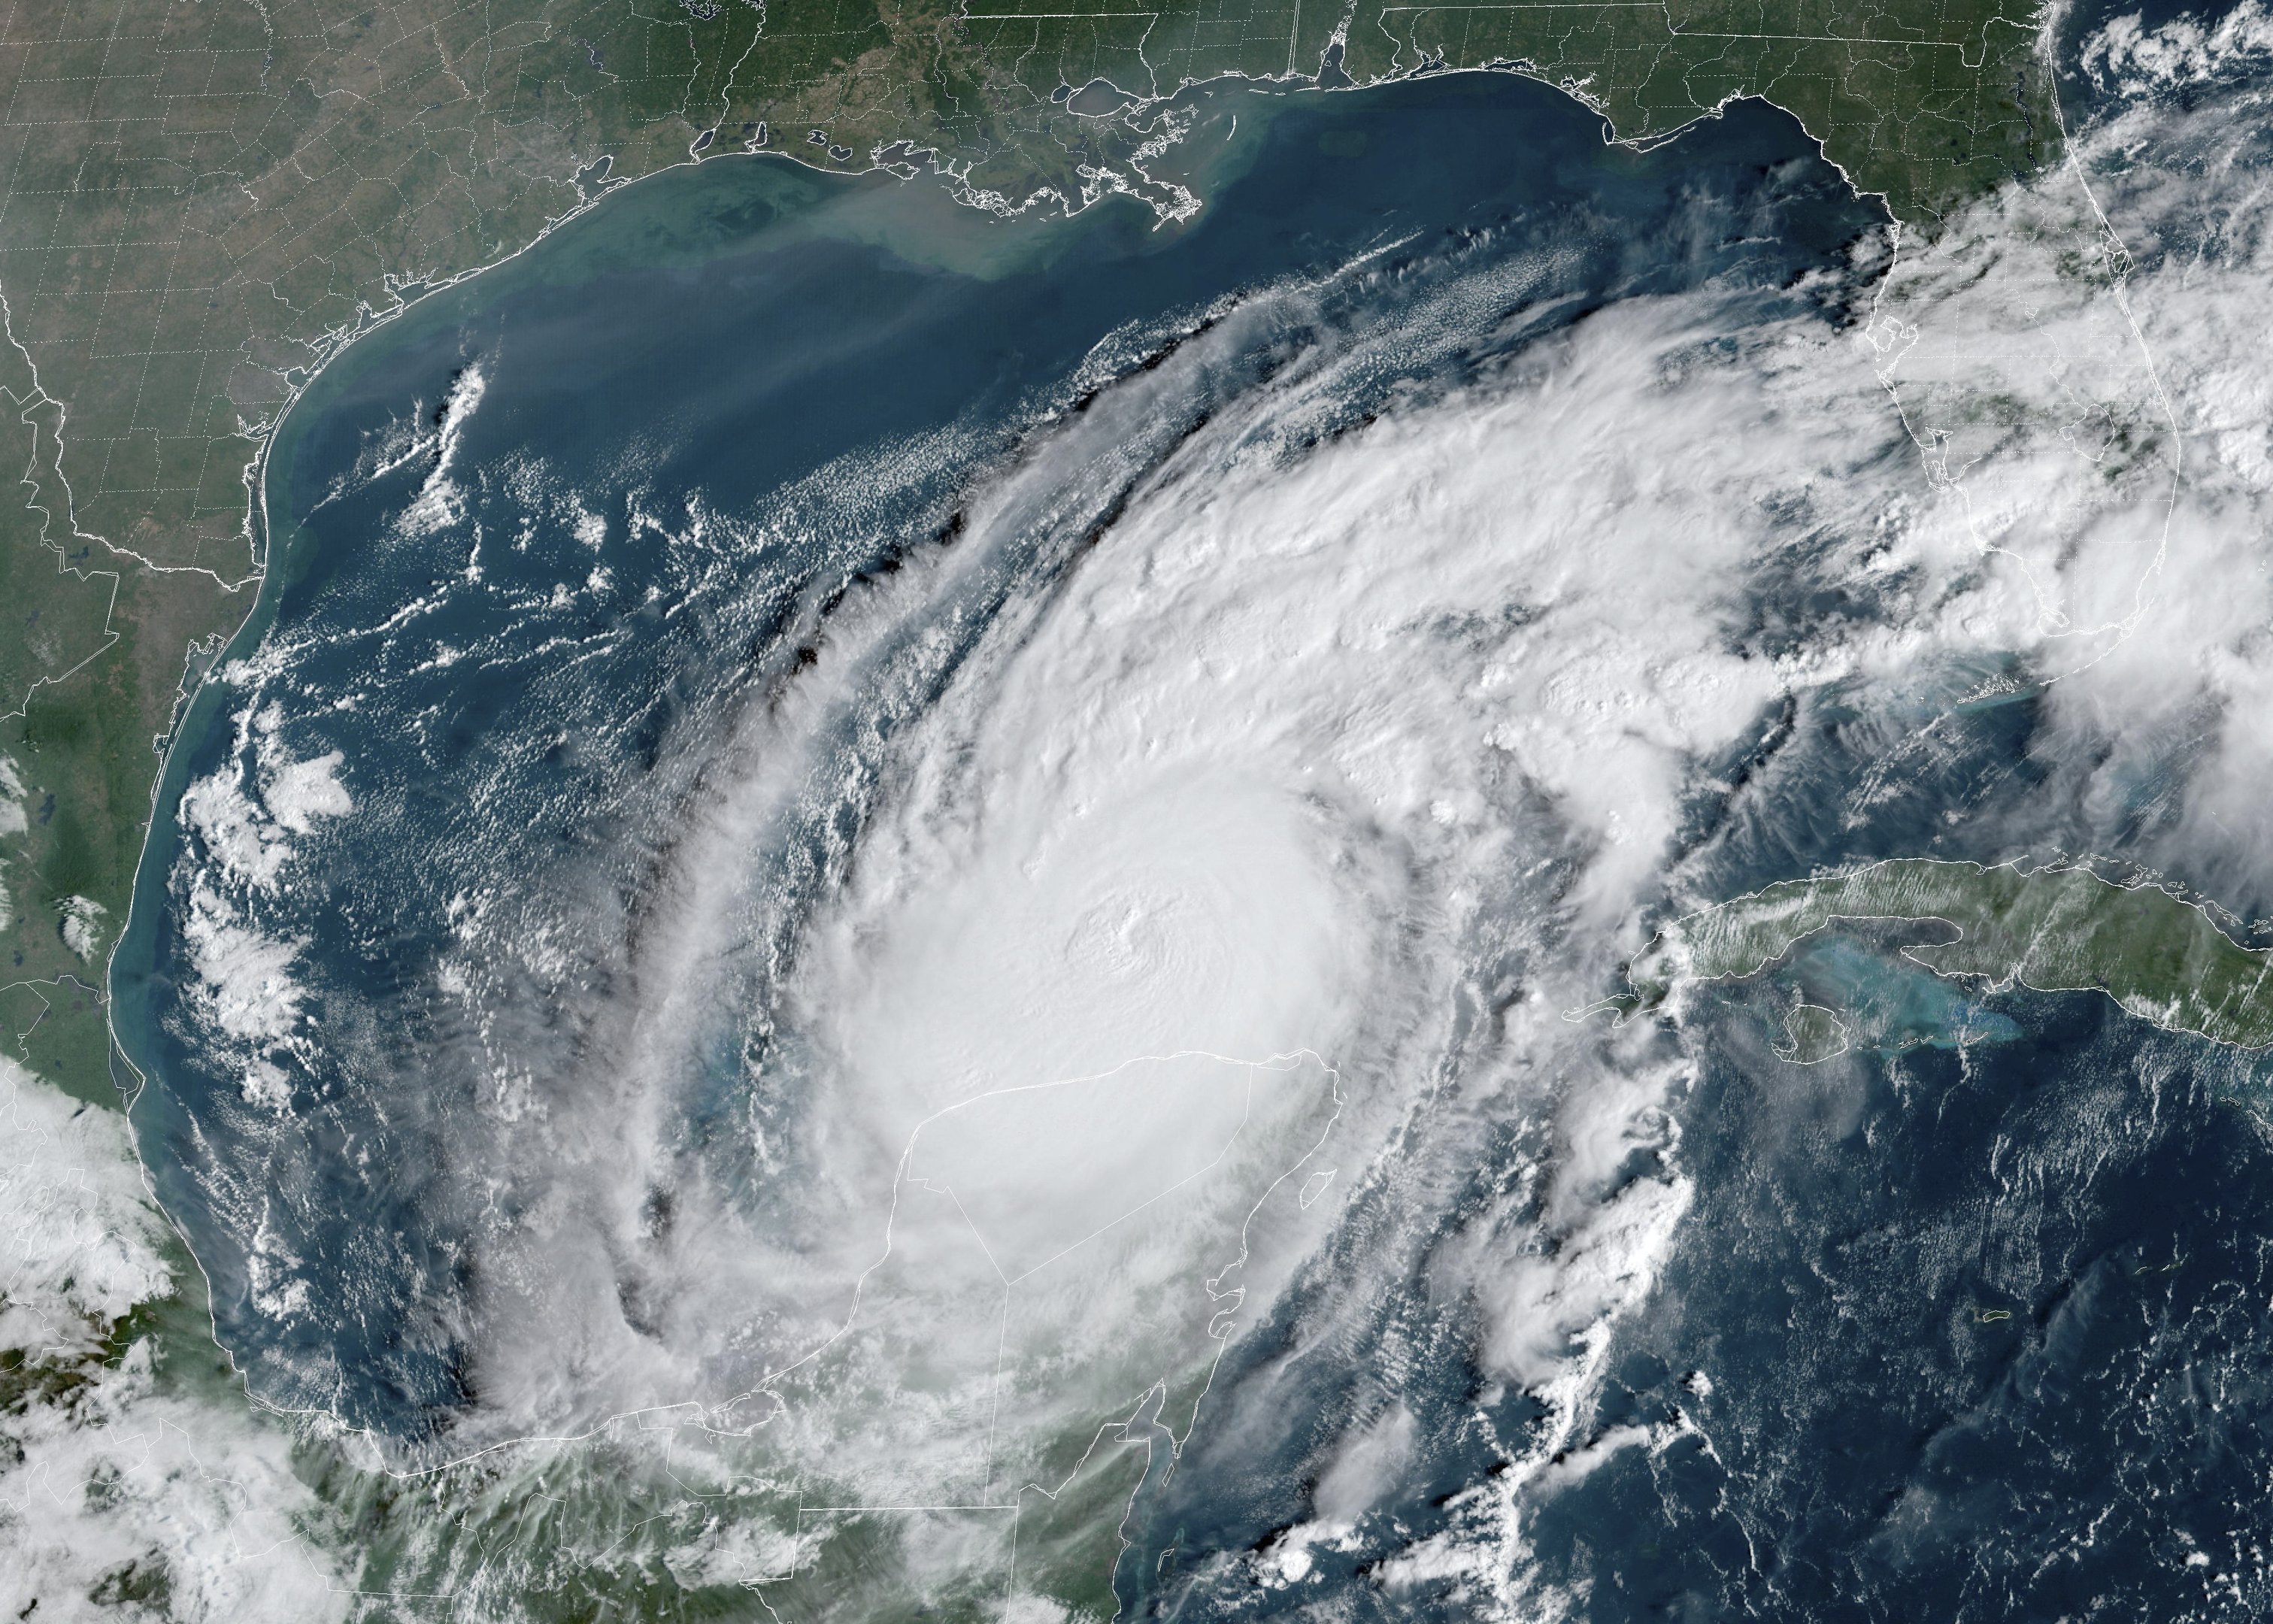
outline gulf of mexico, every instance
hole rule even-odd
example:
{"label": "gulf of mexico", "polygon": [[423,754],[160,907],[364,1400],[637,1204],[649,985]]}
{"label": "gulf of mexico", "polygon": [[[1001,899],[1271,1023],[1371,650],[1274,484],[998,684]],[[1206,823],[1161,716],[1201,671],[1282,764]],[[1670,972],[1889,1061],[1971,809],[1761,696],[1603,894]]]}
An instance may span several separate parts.
{"label": "gulf of mexico", "polygon": [[[1467,353],[1513,348],[1604,303],[1727,278],[1772,287],[1839,265],[1875,221],[1786,116],[1746,104],[1647,154],[1605,146],[1599,119],[1557,92],[1510,77],[1462,75],[1331,97],[1242,87],[1197,98],[1193,171],[1208,206],[1174,228],[1117,198],[1070,221],[1000,222],[952,205],[934,183],[827,179],[772,161],[720,160],[641,183],[498,269],[426,299],[354,345],[317,380],[279,430],[266,480],[274,565],[254,610],[174,738],[113,987],[118,1039],[145,1080],[133,1119],[159,1194],[211,1277],[217,1333],[266,1400],[323,1409],[408,1444],[439,1438],[477,1396],[465,1361],[472,1229],[497,1192],[460,1132],[476,1083],[431,1066],[439,1016],[423,990],[462,909],[530,887],[579,854],[610,854],[614,890],[581,900],[639,927],[638,850],[667,837],[635,817],[619,786],[664,770],[663,742],[749,668],[784,655],[800,595],[823,576],[874,570],[953,530],[958,490],[1032,430],[1257,287],[1324,275],[1373,252],[1384,269],[1363,297],[1398,300],[1404,272],[1467,243],[1541,266],[1531,292]],[[574,1029],[597,969],[569,962],[552,984],[523,989],[530,1022]],[[344,813],[283,805],[281,773],[335,755]],[[698,1093],[671,1106],[697,1141],[722,1101]],[[785,501],[839,521],[769,529]],[[191,786],[212,784],[204,826],[181,813]],[[891,469],[847,487],[845,468]]]}

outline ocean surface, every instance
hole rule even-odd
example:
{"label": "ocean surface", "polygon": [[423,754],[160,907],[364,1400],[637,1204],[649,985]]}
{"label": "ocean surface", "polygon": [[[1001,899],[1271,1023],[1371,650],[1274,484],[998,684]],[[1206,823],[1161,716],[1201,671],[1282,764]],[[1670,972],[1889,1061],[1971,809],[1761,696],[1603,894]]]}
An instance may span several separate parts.
{"label": "ocean surface", "polygon": [[[226,681],[200,694],[172,752],[132,933],[117,967],[120,1033],[150,1083],[134,1114],[161,1194],[213,1276],[221,1334],[263,1397],[417,1436],[469,1398],[441,1308],[455,1289],[450,1081],[423,1071],[404,1005],[451,936],[453,902],[603,841],[638,841],[599,781],[651,768],[674,720],[778,651],[793,603],[814,581],[877,570],[951,531],[963,487],[1098,385],[1206,326],[1219,301],[1375,259],[1377,281],[1333,290],[1354,303],[1408,296],[1404,285],[1516,267],[1482,335],[1378,386],[1435,388],[1615,299],[1685,289],[1718,276],[1769,290],[1837,261],[1874,224],[1785,114],[1744,104],[1677,146],[1641,156],[1604,145],[1601,122],[1556,93],[1512,79],[1451,79],[1305,105],[1262,93],[1219,99],[1247,116],[1238,174],[1197,223],[1162,228],[1146,209],[1109,204],[1072,221],[1008,228],[892,181],[838,181],[765,161],[709,164],[650,181],[501,268],[425,302],[344,355],[292,412],[270,460],[274,565],[259,606],[224,658],[279,673],[277,730],[300,760],[341,752],[357,812],[309,853],[270,936],[299,936],[313,1042],[290,1073],[289,1126],[247,1103],[241,1065],[180,1002],[195,984],[176,872],[202,853],[177,812],[182,790],[247,752],[246,699]],[[260,1307],[263,1254],[309,1287],[287,1316]],[[439,491],[431,526],[399,517]],[[1264,352],[1233,363],[1266,375]]]}
{"label": "ocean surface", "polygon": [[[181,722],[112,988],[145,1163],[211,1283],[217,1336],[264,1403],[332,1417],[402,1466],[659,1416],[748,1448],[742,1485],[850,1520],[924,1493],[1013,1521],[1009,1546],[906,1535],[894,1560],[1045,1586],[1087,1563],[1089,1606],[1207,1617],[1335,1601],[1353,1616],[1457,1616],[1527,1595],[1584,1617],[2209,1617],[2260,1598],[2272,1254],[2258,1062],[2154,1032],[2091,998],[1954,990],[1863,932],[1825,939],[1760,982],[1699,995],[1676,1032],[1561,1019],[1608,990],[1647,910],[1887,854],[1998,857],[2072,835],[2042,812],[2075,758],[2021,655],[1988,644],[1925,652],[1910,626],[1977,577],[1890,558],[1932,499],[1916,449],[1861,357],[1887,234],[1784,114],[1745,103],[1647,153],[1617,149],[1572,99],[1516,79],[1441,77],[1334,98],[1242,87],[1197,96],[1183,154],[1208,206],[1176,226],[1116,200],[1069,221],[993,222],[926,187],[726,160],[655,177],[355,343],[291,410],[267,463],[271,568],[255,611]],[[1021,1190],[1101,1217],[1018,1244],[1084,1246],[1136,1213],[1155,1228],[1046,1302],[1001,1248]],[[1073,1080],[1096,1104],[988,1127],[1030,1181],[989,1194],[937,1147],[952,1111]],[[1819,1067],[1774,1058],[1797,1001],[1839,1007],[1853,1046]],[[946,1248],[966,1220],[1003,1283],[964,1291]],[[1602,522],[1595,557],[1493,539]],[[1024,1313],[1071,1372],[1011,1374]],[[1189,594],[1194,643],[1136,613],[1145,593]],[[1081,1500],[1104,1437],[1146,1459]],[[1086,1156],[1127,1199],[1050,1181]]]}

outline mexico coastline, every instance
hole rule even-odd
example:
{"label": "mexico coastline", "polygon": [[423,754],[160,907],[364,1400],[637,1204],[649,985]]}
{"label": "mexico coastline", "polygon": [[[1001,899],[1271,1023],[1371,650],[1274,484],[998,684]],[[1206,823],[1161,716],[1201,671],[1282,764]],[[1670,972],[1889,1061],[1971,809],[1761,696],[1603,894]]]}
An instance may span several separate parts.
{"label": "mexico coastline", "polygon": [[[536,453],[598,476],[621,507],[634,495],[738,513],[857,451],[971,426],[1009,446],[1020,412],[1058,393],[1115,332],[1204,314],[1219,302],[1283,279],[1320,275],[1369,252],[1419,252],[1515,223],[1587,241],[1588,220],[1617,221],[1623,251],[1572,252],[1560,281],[1540,295],[1540,332],[1571,323],[1609,301],[1734,276],[1768,286],[1838,267],[1884,215],[1852,195],[1789,116],[1748,102],[1647,153],[1605,144],[1601,120],[1563,94],[1512,76],[1462,74],[1325,97],[1236,86],[1204,97],[1199,141],[1218,144],[1199,217],[1164,228],[1136,201],[1112,198],[1072,220],[1003,222],[955,205],[934,182],[833,177],[755,157],[677,168],[623,189],[519,256],[418,303],[349,346],[311,383],[279,426],[262,474],[269,564],[252,610],[184,713],[159,787],[128,925],[110,967],[114,1034],[141,1083],[131,1112],[153,1187],[210,1280],[217,1334],[259,1398],[401,1439],[431,1439],[465,1398],[443,1336],[384,1377],[371,1316],[396,1299],[382,1290],[347,1309],[281,1330],[260,1298],[244,1225],[215,1201],[214,1172],[258,1182],[263,1154],[219,1125],[241,1081],[181,1035],[185,967],[176,877],[185,849],[183,794],[225,760],[244,719],[230,667],[274,656],[325,670],[324,617],[344,591],[408,602],[438,578],[428,555],[383,541],[383,515],[356,475],[371,439],[416,406],[431,419],[469,370],[484,378],[484,403],[461,424],[462,468],[494,472]],[[518,724],[503,693],[461,720],[468,739]],[[343,1188],[337,1201],[344,1229],[401,1218]],[[354,1265],[311,1231],[296,1251],[344,1282]],[[319,1048],[336,1013],[319,996],[304,1012]],[[484,535],[465,567],[509,570]],[[294,1374],[327,1343],[338,1356],[321,1378]],[[363,764],[349,755],[341,777],[353,794]],[[381,948],[356,972],[386,979]]]}

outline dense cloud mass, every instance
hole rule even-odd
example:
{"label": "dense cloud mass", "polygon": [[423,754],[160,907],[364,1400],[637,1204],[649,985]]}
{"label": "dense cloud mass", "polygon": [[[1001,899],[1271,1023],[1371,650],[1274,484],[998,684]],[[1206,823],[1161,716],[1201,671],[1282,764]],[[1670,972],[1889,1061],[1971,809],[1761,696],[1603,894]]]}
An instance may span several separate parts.
{"label": "dense cloud mass", "polygon": [[154,1339],[124,1333],[136,1306],[171,1296],[174,1246],[146,1196],[123,1126],[114,1112],[72,1101],[11,1061],[0,1059],[0,1188],[13,1220],[0,1248],[0,1347],[13,1355],[5,1373],[28,1385],[11,1399],[0,1466],[0,1605],[19,1617],[67,1610],[50,1598],[164,1598],[182,1619],[285,1616],[319,1620],[346,1615],[341,1568],[302,1536],[313,1529],[315,1498],[293,1475],[286,1440],[243,1412],[241,1396],[223,1383],[162,1379],[154,1366]]}
{"label": "dense cloud mass", "polygon": [[[1557,1523],[1639,1462],[1667,1481],[1782,1447],[1672,1331],[1705,1318],[1692,1246],[1740,1229],[1689,1113],[1744,1065],[1703,1007],[1662,1023],[1590,1015],[1659,918],[1764,881],[1875,856],[2091,857],[2163,873],[2247,917],[2271,900],[2261,704],[2273,686],[2261,94],[2243,72],[2269,36],[2252,6],[2215,23],[2117,21],[2082,47],[2103,103],[2059,169],[1985,201],[1931,240],[1865,237],[1840,265],[1774,288],[1737,271],[1576,307],[1552,237],[1403,244],[1117,334],[1003,430],[970,423],[838,460],[745,513],[629,491],[477,448],[499,386],[477,366],[379,429],[326,502],[386,501],[385,554],[446,560],[407,604],[356,584],[224,673],[233,737],[187,785],[168,900],[182,978],[165,1029],[213,1086],[137,1104],[145,1145],[169,1146],[225,1336],[255,1392],[355,1471],[436,1471],[415,1493],[559,1503],[476,1561],[438,1520],[394,1538],[386,1561],[500,1611],[536,1573],[621,1550],[684,1585],[783,1585],[894,1508],[907,1582],[950,1598],[974,1572],[1036,1618],[1065,1614],[1053,1562],[1095,1561],[1073,1511],[1167,1547],[1145,1516],[1230,1530],[1156,1592],[1204,1607],[1440,1605],[1464,1616],[1583,1616],[1605,1596]],[[18,1348],[111,1324],[168,1279],[149,1208],[106,1172],[86,1219],[124,1238],[99,1272],[26,1251],[0,1324]],[[230,1452],[210,1515],[259,1521],[302,1503],[276,1433],[135,1385],[133,1355],[89,1399]],[[106,1410],[0,1461],[26,1551],[69,1545],[26,1486],[116,1430]],[[176,1531],[154,1535],[218,1612],[247,1580]],[[10,1134],[89,1133],[25,1079]],[[461,710],[468,671],[505,723],[479,735]],[[2023,748],[1992,760],[1985,738],[2027,718]]]}

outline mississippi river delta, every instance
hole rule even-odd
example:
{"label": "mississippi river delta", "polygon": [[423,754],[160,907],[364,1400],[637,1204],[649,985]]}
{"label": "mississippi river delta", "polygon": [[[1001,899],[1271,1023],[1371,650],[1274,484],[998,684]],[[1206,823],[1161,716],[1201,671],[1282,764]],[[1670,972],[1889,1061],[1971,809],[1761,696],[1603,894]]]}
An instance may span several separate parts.
{"label": "mississippi river delta", "polygon": [[1,355],[22,498],[0,513],[0,555],[15,631],[1,640],[0,1026],[25,1060],[86,1099],[112,1097],[104,967],[126,916],[161,755],[185,700],[250,610],[267,561],[261,460],[288,408],[354,339],[442,285],[508,257],[627,181],[675,165],[771,152],[821,170],[893,172],[998,215],[1057,215],[1121,192],[1162,219],[1187,217],[1208,200],[1178,143],[1193,129],[1189,87],[1233,79],[1309,88],[1361,86],[1438,71],[1497,67],[1558,86],[1601,114],[1615,138],[1649,146],[1744,96],[1788,109],[1860,190],[1927,235],[1954,204],[2051,161],[2059,138],[2037,11],[2023,0],[1429,5],[1207,0],[1148,10],[1084,3],[880,5],[855,0],[706,0],[655,11],[594,0],[334,10],[309,0],[225,0],[191,8],[131,0],[15,13],[0,41],[8,92],[0,213]]}

